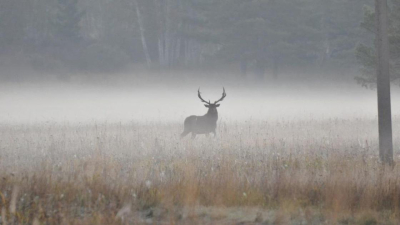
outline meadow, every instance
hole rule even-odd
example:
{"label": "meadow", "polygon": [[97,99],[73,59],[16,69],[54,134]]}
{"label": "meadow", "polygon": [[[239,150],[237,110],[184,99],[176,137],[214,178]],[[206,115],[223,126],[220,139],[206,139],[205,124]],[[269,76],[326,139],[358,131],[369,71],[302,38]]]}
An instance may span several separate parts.
{"label": "meadow", "polygon": [[[310,118],[293,120],[263,120],[219,121],[217,138],[198,136],[194,141],[187,137],[181,141],[182,124],[177,122],[165,122],[85,123],[49,122],[12,124],[2,123],[0,127],[0,198],[1,224],[259,224],[397,224],[400,219],[400,167],[397,163],[393,168],[381,166],[377,153],[377,121],[373,119],[317,119]],[[400,118],[394,118],[395,146],[400,144],[398,129]],[[395,148],[395,162],[400,156]]]}

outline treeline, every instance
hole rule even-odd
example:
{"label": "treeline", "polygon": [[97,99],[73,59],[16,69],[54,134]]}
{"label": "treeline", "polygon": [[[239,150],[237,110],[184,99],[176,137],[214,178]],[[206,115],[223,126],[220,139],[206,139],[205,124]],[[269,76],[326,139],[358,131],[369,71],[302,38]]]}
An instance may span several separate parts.
{"label": "treeline", "polygon": [[128,65],[168,68],[218,66],[235,65],[244,75],[251,71],[262,77],[267,69],[277,77],[281,69],[310,68],[334,69],[339,68],[353,68],[357,66],[355,48],[361,44],[370,45],[373,36],[364,31],[360,25],[363,21],[365,8],[374,4],[371,0],[249,0],[60,0],[0,0],[0,59],[17,54],[24,56],[24,63],[39,71],[67,70],[72,71],[114,72]]}
{"label": "treeline", "polygon": [[[400,85],[400,19],[400,0],[389,0],[388,25],[389,50],[390,64],[390,71],[391,81],[395,84]],[[376,54],[374,45],[371,43],[369,44],[359,44],[356,49],[356,57],[361,67],[362,74],[356,78],[359,83],[364,86],[374,88],[376,85],[377,78],[376,75]],[[364,11],[364,18],[361,24],[362,28],[372,35],[375,35],[376,31],[376,25],[374,8],[369,7],[365,6]]]}

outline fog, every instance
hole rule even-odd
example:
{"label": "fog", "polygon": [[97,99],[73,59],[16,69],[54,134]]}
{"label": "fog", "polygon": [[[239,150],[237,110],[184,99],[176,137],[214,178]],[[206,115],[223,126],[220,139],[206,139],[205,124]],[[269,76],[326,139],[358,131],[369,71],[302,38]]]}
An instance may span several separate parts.
{"label": "fog", "polygon": [[[90,85],[58,83],[46,84],[8,84],[1,89],[0,100],[0,123],[36,123],[45,122],[70,123],[119,122],[123,123],[136,122],[182,122],[187,115],[204,115],[207,110],[197,96],[197,90],[200,85],[203,99],[214,101],[220,98],[222,93],[222,85],[204,82],[199,85],[194,84],[176,85],[149,85],[139,86],[119,85]],[[219,122],[230,121],[261,120],[265,121],[311,119],[341,118],[345,119],[364,118],[377,118],[376,90],[364,89],[354,82],[349,84],[324,84],[311,86],[302,84],[269,85],[252,87],[243,87],[237,84],[225,85],[227,96],[219,108]],[[394,117],[400,113],[400,93],[397,87],[393,87],[392,96]]]}
{"label": "fog", "polygon": [[[55,224],[358,224],[399,224],[400,165],[400,1],[343,0],[93,0],[0,0],[0,224]],[[379,90],[379,122],[378,107],[377,85]]]}
{"label": "fog", "polygon": [[[355,83],[354,76],[364,85],[374,85],[375,71],[372,56],[368,53],[374,51],[372,26],[369,14],[373,1],[285,1],[208,1],[149,1],[145,0],[112,2],[104,0],[55,1],[41,0],[22,5],[12,0],[5,0],[0,3],[0,32],[0,79],[2,83],[0,91],[0,123],[13,123],[66,122],[71,123],[152,121],[181,122],[187,115],[205,115],[206,109],[197,97],[197,90],[200,85],[205,99],[215,100],[219,98],[224,85],[228,95],[219,109],[220,121],[317,119],[330,118],[376,118],[376,92],[362,88]],[[396,116],[398,93],[393,92],[393,111]],[[119,73],[127,75],[119,78],[119,82],[111,82]],[[286,73],[294,75],[287,80]],[[131,82],[131,78],[142,81]],[[167,74],[172,80],[164,79]],[[154,74],[149,77],[142,73]]]}

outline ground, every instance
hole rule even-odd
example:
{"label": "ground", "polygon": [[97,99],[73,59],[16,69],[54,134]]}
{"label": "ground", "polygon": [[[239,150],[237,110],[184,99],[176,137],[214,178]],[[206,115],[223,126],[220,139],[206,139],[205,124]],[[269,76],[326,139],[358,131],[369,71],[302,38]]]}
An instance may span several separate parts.
{"label": "ground", "polygon": [[[377,121],[372,119],[299,119],[274,121],[248,120],[244,122],[228,121],[218,122],[218,138],[199,136],[195,140],[178,138],[183,128],[181,123],[171,122],[89,123],[83,124],[61,123],[3,124],[0,128],[0,189],[2,221],[21,224],[143,224],[307,224],[396,224],[399,218],[400,194],[400,167],[389,168],[381,165],[377,156]],[[395,147],[399,142],[399,134],[395,132]],[[394,125],[396,131],[400,121],[395,118]],[[398,161],[398,153],[396,149],[394,161]]]}

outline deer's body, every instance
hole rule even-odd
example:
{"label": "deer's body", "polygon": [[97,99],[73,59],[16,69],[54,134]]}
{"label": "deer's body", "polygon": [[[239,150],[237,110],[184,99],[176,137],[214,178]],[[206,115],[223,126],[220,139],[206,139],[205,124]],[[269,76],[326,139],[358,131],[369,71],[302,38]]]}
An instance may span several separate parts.
{"label": "deer's body", "polygon": [[215,137],[216,135],[216,130],[215,132],[217,125],[218,115],[217,111],[215,114],[210,114],[209,112],[203,116],[197,116],[193,115],[186,118],[184,122],[184,130],[182,134],[180,135],[183,137],[190,133],[192,133],[192,137],[194,138],[197,134],[204,134],[208,135],[209,133],[213,133]]}
{"label": "deer's body", "polygon": [[213,132],[215,138],[216,135],[216,129],[217,125],[218,115],[217,107],[219,107],[219,106],[218,102],[223,100],[226,97],[225,90],[224,90],[222,98],[214,103],[207,102],[202,99],[200,93],[200,91],[198,91],[198,95],[201,100],[206,103],[205,107],[207,107],[208,111],[205,115],[201,116],[197,116],[193,115],[186,118],[184,122],[184,130],[182,134],[181,133],[181,137],[185,137],[187,134],[192,133],[192,138],[196,137],[197,134],[204,134],[208,135]]}

